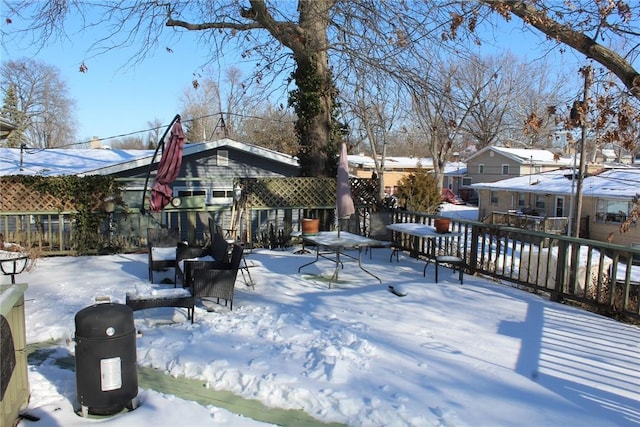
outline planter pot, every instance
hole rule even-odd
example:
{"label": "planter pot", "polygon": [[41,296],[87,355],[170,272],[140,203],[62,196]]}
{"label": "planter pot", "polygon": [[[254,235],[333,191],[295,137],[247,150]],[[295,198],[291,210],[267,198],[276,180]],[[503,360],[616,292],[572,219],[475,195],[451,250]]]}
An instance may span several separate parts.
{"label": "planter pot", "polygon": [[319,219],[303,218],[301,223],[302,233],[304,235],[314,235],[318,234],[319,230]]}
{"label": "planter pot", "polygon": [[434,220],[434,226],[436,230],[437,233],[447,233],[449,232],[451,220],[448,218],[437,218],[435,219]]}

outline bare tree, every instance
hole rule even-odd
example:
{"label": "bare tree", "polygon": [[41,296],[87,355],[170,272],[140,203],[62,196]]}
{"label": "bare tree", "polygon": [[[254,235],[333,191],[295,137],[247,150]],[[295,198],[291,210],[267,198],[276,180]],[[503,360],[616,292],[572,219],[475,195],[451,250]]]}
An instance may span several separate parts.
{"label": "bare tree", "polygon": [[224,137],[224,135],[220,136],[219,122],[222,109],[220,91],[217,83],[209,78],[204,78],[199,80],[197,85],[187,88],[180,100],[183,121],[186,123],[186,137],[189,142],[195,142],[208,141]]}
{"label": "bare tree", "polygon": [[[548,114],[548,107],[559,103],[564,90],[562,84],[564,80],[560,78],[550,79],[548,68],[545,63],[527,63],[510,54],[502,56],[474,57],[467,61],[461,60],[457,80],[458,91],[468,105],[473,104],[472,99],[478,100],[463,126],[465,132],[475,144],[477,150],[492,145],[499,144],[511,146],[541,147],[547,145],[547,136],[551,134],[555,126],[554,117]],[[540,126],[535,129],[525,127],[525,123],[534,120]],[[527,141],[522,140],[523,134],[527,135]]]}
{"label": "bare tree", "polygon": [[[578,0],[570,2],[552,2],[541,0],[479,0],[508,20],[513,16],[517,16],[526,24],[526,28],[543,33],[561,50],[568,46],[596,61],[615,74],[632,95],[640,99],[640,74],[633,66],[629,58],[636,58],[640,47],[637,40],[640,35],[640,28],[638,24],[638,7],[632,8],[631,3],[620,1],[602,2],[586,0]],[[467,11],[467,22],[473,22],[473,11]],[[608,46],[602,45],[600,41],[607,42]],[[459,19],[459,25],[463,24],[463,19]],[[615,49],[620,49],[622,54],[617,53]]]}
{"label": "bare tree", "polygon": [[146,145],[142,148],[151,149],[155,149],[159,143],[159,138],[160,139],[164,131],[163,130],[164,126],[161,120],[155,117],[152,121],[148,121],[147,124],[150,130],[147,134],[146,139]]}
{"label": "bare tree", "polygon": [[146,149],[144,138],[140,136],[129,136],[120,138],[111,141],[111,148],[116,149]]}
{"label": "bare tree", "polygon": [[296,118],[291,112],[282,107],[277,107],[267,102],[265,106],[256,107],[252,114],[247,115],[243,117],[241,127],[238,131],[240,135],[244,135],[243,140],[260,146],[291,155],[297,155],[297,139],[295,133],[295,124]]}
{"label": "bare tree", "polygon": [[459,62],[432,66],[427,73],[427,78],[416,80],[407,81],[406,86],[412,99],[412,116],[416,120],[415,127],[421,132],[432,158],[434,174],[439,192],[442,190],[445,164],[454,150],[460,150],[464,125],[472,110],[477,107],[480,93],[487,86],[488,82],[475,88],[470,94],[466,92],[466,85],[459,78],[461,74]]}
{"label": "bare tree", "polygon": [[[637,20],[632,20],[634,11],[625,1],[603,3],[584,0],[569,2],[546,2],[542,0],[481,0],[477,2],[382,2],[366,0],[356,2],[335,0],[298,1],[232,0],[176,2],[120,1],[88,2],[44,2],[27,0],[12,6],[15,11],[36,10],[29,29],[38,31],[43,43],[52,35],[65,31],[62,19],[77,8],[98,8],[101,19],[86,25],[86,30],[98,26],[109,27],[109,37],[96,43],[107,51],[124,46],[136,45],[139,59],[148,55],[152,46],[163,45],[166,37],[177,36],[176,30],[200,32],[202,42],[209,43],[212,58],[221,56],[230,46],[258,62],[257,81],[267,73],[283,73],[294,68],[289,78],[297,86],[290,93],[290,103],[295,109],[300,140],[299,156],[305,172],[310,175],[327,175],[337,149],[331,140],[334,133],[333,111],[335,95],[334,78],[340,78],[341,55],[355,57],[383,68],[400,71],[398,65],[409,68],[416,56],[426,57],[440,45],[462,56],[468,42],[481,42],[476,30],[498,13],[508,19],[514,16],[522,18],[525,27],[547,35],[551,43],[561,43],[560,49],[568,46],[600,63],[615,74],[633,96],[640,98],[640,75],[632,65],[640,47],[632,41],[638,36]],[[623,46],[621,55],[612,46]],[[164,33],[167,27],[173,31]]]}
{"label": "bare tree", "polygon": [[20,122],[16,124],[23,137],[23,142],[32,147],[52,148],[73,144],[75,140],[75,133],[76,125],[73,113],[75,102],[68,95],[68,89],[57,68],[39,61],[28,59],[3,62],[0,73],[2,96],[7,97],[9,90],[14,91],[18,104]]}
{"label": "bare tree", "polygon": [[378,189],[379,201],[383,198],[385,193],[384,178],[385,163],[387,154],[387,148],[393,138],[394,128],[402,125],[401,116],[402,112],[399,85],[387,75],[380,72],[374,67],[366,65],[362,67],[354,67],[354,81],[346,84],[342,89],[339,101],[344,114],[350,117],[349,124],[351,134],[357,133],[355,146],[366,143],[374,161],[374,170],[378,178]]}

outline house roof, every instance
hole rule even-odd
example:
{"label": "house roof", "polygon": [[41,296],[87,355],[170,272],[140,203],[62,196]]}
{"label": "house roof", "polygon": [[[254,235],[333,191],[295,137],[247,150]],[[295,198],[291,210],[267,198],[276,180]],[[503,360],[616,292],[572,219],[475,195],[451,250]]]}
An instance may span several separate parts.
{"label": "house roof", "polygon": [[[431,158],[409,157],[403,157],[387,156],[385,159],[385,169],[407,168],[432,167],[433,163]],[[371,168],[375,168],[375,163],[372,157],[361,155],[348,155],[348,160],[351,167]]]}
{"label": "house roof", "polygon": [[562,157],[558,159],[555,159],[555,154],[549,150],[518,148],[513,148],[490,146],[482,149],[469,157],[467,161],[471,160],[480,155],[490,151],[500,154],[518,163],[522,164],[549,165],[555,165],[560,167],[573,165],[573,157]]}
{"label": "house roof", "polygon": [[[420,168],[422,167],[432,169],[433,167],[433,163],[432,158],[416,157],[389,156],[385,158],[385,170],[412,168]],[[361,155],[348,155],[348,159],[350,167],[371,168],[371,169],[375,168],[375,164],[372,157]],[[450,162],[445,165],[445,175],[462,175],[466,173],[466,163],[458,162]]]}
{"label": "house roof", "polygon": [[461,176],[466,175],[467,171],[467,167],[466,163],[462,162],[450,162],[445,164],[444,171],[445,175],[450,176]]}
{"label": "house roof", "polygon": [[[84,149],[25,149],[22,154],[22,170],[21,166],[21,150],[16,148],[0,148],[0,176],[13,175],[35,175],[50,176],[73,175],[107,175],[142,166],[148,166],[152,160],[155,150]],[[183,157],[218,148],[229,147],[279,162],[294,166],[299,166],[297,158],[251,144],[239,142],[229,139],[184,145]],[[160,161],[161,155],[156,156],[155,162]]]}
{"label": "house roof", "polygon": [[[479,183],[470,185],[476,189],[486,189],[496,191],[527,192],[561,195],[570,195],[576,191],[571,179],[573,169],[561,169],[553,171],[517,177],[489,183]],[[608,169],[597,174],[584,177],[583,186],[583,196],[600,197],[611,199],[630,199],[639,193],[640,179],[640,169],[635,167]]]}
{"label": "house roof", "polygon": [[6,138],[11,131],[16,129],[16,124],[7,118],[3,117],[0,116],[0,139],[2,139]]}
{"label": "house roof", "polygon": [[16,129],[16,125],[14,122],[7,118],[0,116],[0,130],[6,131]]}

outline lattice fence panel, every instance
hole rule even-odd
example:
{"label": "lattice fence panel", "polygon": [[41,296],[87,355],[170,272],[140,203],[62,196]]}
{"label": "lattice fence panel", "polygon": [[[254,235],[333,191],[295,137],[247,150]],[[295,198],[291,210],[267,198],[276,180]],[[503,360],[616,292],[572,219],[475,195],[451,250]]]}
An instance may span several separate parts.
{"label": "lattice fence panel", "polygon": [[63,203],[60,199],[49,193],[41,193],[36,190],[29,188],[22,183],[14,180],[0,179],[0,211],[31,212],[74,211],[75,207],[71,201],[67,201]]}
{"label": "lattice fence panel", "polygon": [[[336,178],[298,177],[296,178],[267,178],[243,180],[241,182],[248,206],[252,208],[267,208],[271,207],[294,208],[329,208],[336,205]],[[375,191],[377,191],[375,181],[368,179],[352,178],[350,182],[355,206],[368,206],[375,203]]]}

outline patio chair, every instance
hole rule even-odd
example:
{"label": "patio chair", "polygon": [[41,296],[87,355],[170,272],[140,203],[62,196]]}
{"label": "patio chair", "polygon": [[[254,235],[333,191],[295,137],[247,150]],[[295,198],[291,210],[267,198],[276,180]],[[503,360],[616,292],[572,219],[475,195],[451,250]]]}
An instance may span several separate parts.
{"label": "patio chair", "polygon": [[[209,217],[209,229],[212,237],[212,256],[217,260],[221,260],[223,255],[222,248],[225,245],[221,242],[226,242],[226,261],[229,257],[229,246],[236,244],[242,245],[243,249],[247,246],[246,242],[231,238],[229,232],[224,230],[216,221]],[[251,276],[250,271],[243,252],[240,268],[243,279],[246,285],[255,289],[255,284]]]}
{"label": "patio chair", "polygon": [[213,234],[212,245],[210,251],[211,256],[217,261],[225,262],[229,262],[229,243],[221,234]]}
{"label": "patio chair", "polygon": [[387,225],[391,223],[392,213],[385,211],[380,212],[370,212],[370,224],[367,237],[378,241],[379,243],[371,246],[366,249],[369,250],[370,260],[372,257],[372,248],[390,248],[392,245],[392,240],[391,231],[386,228]]}
{"label": "patio chair", "polygon": [[149,281],[153,284],[153,272],[176,267],[176,250],[179,239],[179,230],[175,228],[148,228],[147,233],[148,262],[149,272]]}
{"label": "patio chair", "polygon": [[212,261],[214,259],[211,253],[212,248],[208,247],[192,246],[185,242],[178,242],[176,250],[176,263],[174,283],[174,287],[177,286],[178,280],[184,285],[184,264],[186,260],[201,259],[199,258],[210,257]]}
{"label": "patio chair", "polygon": [[[243,246],[234,244],[232,249],[231,258],[229,263],[219,263],[214,261],[213,264],[208,265],[204,264],[199,268],[194,268],[192,272],[191,283],[191,291],[194,298],[216,298],[219,305],[222,298],[225,302],[226,307],[228,302],[230,310],[232,310],[233,304],[234,288],[243,253]],[[193,267],[200,267],[191,263]]]}
{"label": "patio chair", "polygon": [[211,237],[212,242],[213,240],[214,235],[218,234],[222,237],[224,237],[224,232],[222,228],[213,218],[209,218],[208,221],[209,230]]}

